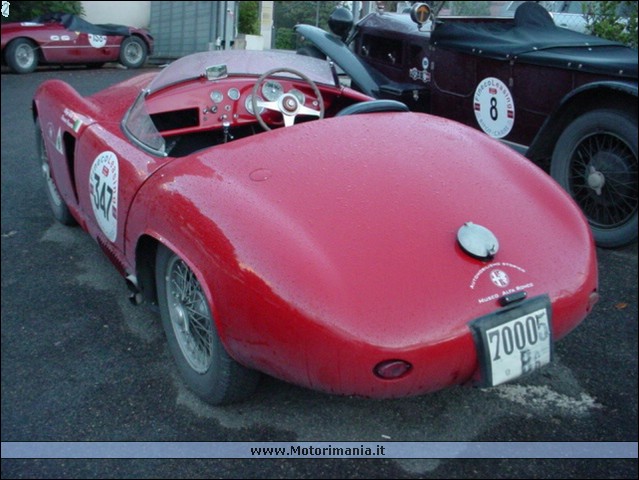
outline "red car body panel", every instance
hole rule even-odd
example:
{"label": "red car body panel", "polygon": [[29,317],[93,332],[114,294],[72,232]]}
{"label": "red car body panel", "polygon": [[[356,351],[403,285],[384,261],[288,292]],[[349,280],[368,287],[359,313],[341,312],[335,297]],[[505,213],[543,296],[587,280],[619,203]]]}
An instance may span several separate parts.
{"label": "red car body panel", "polygon": [[[591,232],[580,210],[560,187],[527,159],[468,127],[425,114],[393,112],[328,118],[249,136],[176,158],[154,156],[133,145],[119,125],[126,109],[152,77],[146,75],[84,99],[60,81],[47,81],[39,88],[34,101],[57,186],[75,217],[98,242],[123,274],[136,275],[140,240],[150,237],[180,255],[200,279],[225,349],[241,364],[296,384],[328,392],[383,398],[419,394],[478,379],[479,360],[469,322],[501,308],[497,299],[510,292],[526,291],[529,297],[548,294],[552,303],[553,338],[562,338],[587,315],[597,288],[597,264]],[[103,152],[113,152],[118,161],[117,235],[108,239],[92,210],[92,164]],[[211,82],[198,79],[148,95],[148,110],[163,112],[171,97],[173,108],[180,109],[208,98],[211,89],[239,85],[244,97],[248,79],[231,77]],[[479,260],[465,253],[456,240],[458,228],[469,221],[488,227],[499,238],[500,250],[491,261]],[[392,380],[378,378],[373,370],[380,361],[401,359],[414,366],[408,374]],[[357,92],[323,85],[329,113],[340,101],[363,99]],[[64,138],[75,138],[74,162],[56,144],[58,127]],[[504,270],[511,281],[506,288],[489,281],[491,270]],[[236,122],[239,127],[248,118],[238,105]],[[201,112],[200,124],[218,121]]]}
{"label": "red car body panel", "polygon": [[[400,121],[387,116],[367,120],[367,129],[356,135],[355,117],[331,120],[320,137],[311,123],[293,131],[273,132],[264,144],[218,146],[217,154],[229,161],[222,164],[205,156],[174,161],[156,178],[146,183],[136,201],[143,218],[134,217],[133,225],[160,223],[142,233],[161,235],[185,258],[195,258],[191,268],[210,264],[214,270],[199,273],[204,278],[223,274],[226,278],[212,286],[211,299],[224,298],[223,305],[211,300],[218,312],[219,326],[227,347],[240,362],[292,382],[327,391],[384,397],[421,393],[470,380],[477,367],[477,356],[467,321],[498,308],[497,298],[481,301],[504,291],[491,283],[487,274],[476,277],[483,268],[506,268],[514,286],[525,286],[531,296],[552,291],[555,339],[564,336],[586,315],[589,295],[596,289],[596,260],[592,249],[565,247],[566,235],[573,247],[589,243],[590,232],[564,192],[549,184],[541,192],[533,178],[546,182],[543,172],[524,162],[517,162],[501,173],[521,180],[506,186],[494,184],[494,164],[468,164],[468,158],[499,158],[507,149],[491,141],[479,146],[473,133],[464,139],[467,129],[433,118],[427,124],[404,118]],[[490,227],[499,236],[503,249],[491,265],[470,258],[455,244],[456,229],[470,218]],[[395,142],[376,141],[374,152],[362,155],[361,147],[369,143],[371,132],[384,130],[391,139],[408,131],[410,137],[421,139],[413,149],[405,145],[406,159],[448,158],[447,167],[424,162],[386,165],[384,159],[394,158]],[[376,379],[372,368],[381,361],[400,357],[416,366],[412,375],[392,382]],[[571,206],[559,214],[565,218],[560,233],[538,229],[538,218],[566,203]],[[338,155],[310,148],[304,139],[314,135],[320,144],[330,141],[346,146]],[[455,155],[437,144],[443,131],[457,138]],[[540,196],[540,203],[513,208],[520,196]],[[266,181],[251,180],[252,171],[270,172]],[[204,246],[196,252],[183,251],[181,246],[193,242]],[[468,180],[459,182],[459,171],[466,171]],[[452,202],[464,190],[464,202]],[[544,251],[536,251],[531,245],[545,245]],[[288,152],[289,162],[279,156],[281,151]],[[586,267],[575,273],[574,265]],[[527,209],[525,219],[518,214]]]}

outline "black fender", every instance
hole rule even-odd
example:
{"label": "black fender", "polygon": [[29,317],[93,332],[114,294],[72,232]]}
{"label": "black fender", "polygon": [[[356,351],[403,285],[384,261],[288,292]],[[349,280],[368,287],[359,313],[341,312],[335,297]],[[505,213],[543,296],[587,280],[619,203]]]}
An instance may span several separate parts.
{"label": "black fender", "polygon": [[379,74],[373,71],[351,51],[347,44],[338,36],[313,26],[301,24],[295,26],[295,32],[302,36],[325,55],[338,65],[357,85],[362,93],[377,98],[379,97],[379,85],[387,82],[387,79],[380,78]]}
{"label": "black fender", "polygon": [[533,161],[548,159],[551,155],[557,140],[565,128],[575,119],[581,115],[595,109],[604,108],[612,108],[637,114],[638,85],[636,81],[621,81],[597,81],[583,85],[573,90],[562,99],[558,107],[548,116],[527,150],[526,156]]}

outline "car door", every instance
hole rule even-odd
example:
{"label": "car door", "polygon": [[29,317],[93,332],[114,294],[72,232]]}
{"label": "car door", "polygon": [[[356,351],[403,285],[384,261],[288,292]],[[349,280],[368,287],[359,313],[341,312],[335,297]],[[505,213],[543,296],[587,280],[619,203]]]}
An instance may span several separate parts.
{"label": "car door", "polygon": [[117,121],[104,124],[94,123],[84,130],[76,149],[75,182],[80,209],[87,220],[87,230],[110,255],[115,257],[123,263],[124,241],[124,228],[131,203],[139,188],[152,173],[170,160],[165,157],[156,157],[134,147],[121,132]]}
{"label": "car door", "polygon": [[78,32],[74,48],[74,54],[79,62],[93,63],[117,60],[119,52],[120,45],[124,37],[112,35],[105,35],[82,32]]}
{"label": "car door", "polygon": [[75,52],[78,35],[76,32],[72,32],[68,30],[59,22],[51,22],[46,24],[46,28],[43,30],[40,45],[43,55],[47,62],[52,63],[72,63],[77,56],[77,52]]}

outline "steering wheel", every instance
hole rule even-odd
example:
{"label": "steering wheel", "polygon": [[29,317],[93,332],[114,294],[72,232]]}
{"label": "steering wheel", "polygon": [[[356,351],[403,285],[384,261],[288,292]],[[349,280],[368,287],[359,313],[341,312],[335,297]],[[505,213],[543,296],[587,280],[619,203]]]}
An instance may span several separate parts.
{"label": "steering wheel", "polygon": [[[282,115],[285,127],[289,127],[294,125],[296,116],[301,115],[315,116],[320,119],[324,118],[325,110],[323,99],[320,91],[316,84],[308,77],[297,70],[286,68],[276,68],[266,72],[259,77],[254,86],[252,92],[252,104],[253,112],[262,128],[268,131],[272,130],[264,120],[259,112],[262,108],[268,110],[280,112]],[[286,73],[294,75],[298,77],[308,84],[312,89],[314,94],[317,99],[318,106],[317,110],[306,106],[292,93],[284,93],[276,101],[265,101],[260,99],[258,95],[261,90],[262,85],[268,77],[272,76],[279,73]]]}

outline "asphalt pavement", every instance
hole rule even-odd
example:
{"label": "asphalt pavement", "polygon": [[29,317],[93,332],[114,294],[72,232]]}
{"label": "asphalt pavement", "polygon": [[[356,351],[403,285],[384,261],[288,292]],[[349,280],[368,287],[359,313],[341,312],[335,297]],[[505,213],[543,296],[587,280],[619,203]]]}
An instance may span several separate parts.
{"label": "asphalt pavement", "polygon": [[[2,271],[2,407],[1,442],[119,441],[244,442],[637,442],[637,341],[637,244],[618,250],[598,250],[601,300],[583,324],[557,344],[555,362],[543,370],[517,382],[490,389],[459,387],[420,397],[381,401],[327,395],[299,388],[268,377],[263,379],[255,396],[245,403],[222,407],[207,406],[185,389],[172,362],[156,312],[129,304],[125,283],[85,232],[56,224],[49,210],[36,157],[30,99],[41,81],[59,77],[86,95],[143,72],[109,67],[98,70],[49,68],[27,75],[1,74],[2,147],[1,233]],[[243,459],[22,460],[2,458],[2,478],[600,478],[637,478],[637,459],[332,459]]]}

